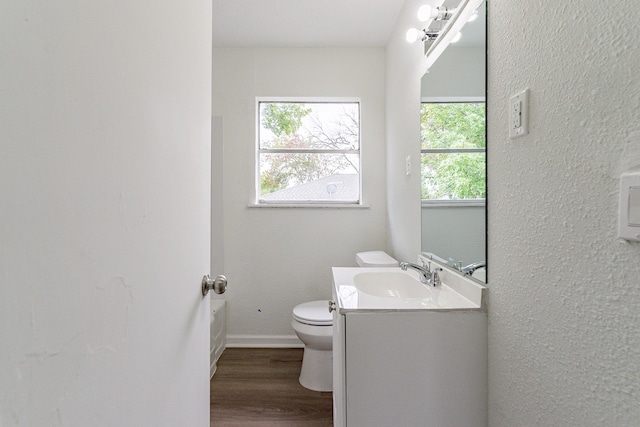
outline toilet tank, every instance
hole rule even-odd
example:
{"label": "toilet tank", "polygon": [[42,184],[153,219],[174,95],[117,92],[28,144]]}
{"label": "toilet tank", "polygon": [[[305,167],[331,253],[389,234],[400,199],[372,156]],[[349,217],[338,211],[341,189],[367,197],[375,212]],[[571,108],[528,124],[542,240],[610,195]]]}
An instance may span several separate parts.
{"label": "toilet tank", "polygon": [[383,251],[369,251],[365,252],[361,252],[356,254],[356,260],[357,264],[361,267],[395,267],[399,266],[398,261]]}

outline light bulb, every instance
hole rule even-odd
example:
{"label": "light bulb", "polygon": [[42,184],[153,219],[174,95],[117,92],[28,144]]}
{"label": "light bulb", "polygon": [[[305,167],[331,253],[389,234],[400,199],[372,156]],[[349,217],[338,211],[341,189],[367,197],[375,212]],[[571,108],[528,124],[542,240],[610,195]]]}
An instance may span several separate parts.
{"label": "light bulb", "polygon": [[459,32],[451,39],[450,43],[454,43],[458,42],[461,38],[462,35],[461,32]]}
{"label": "light bulb", "polygon": [[417,13],[417,17],[419,21],[424,22],[430,19],[432,19],[436,17],[438,13],[437,9],[432,7],[429,5],[424,5],[419,8]]}
{"label": "light bulb", "polygon": [[412,43],[416,42],[418,38],[418,36],[419,30],[418,30],[415,28],[410,28],[406,33],[406,38],[407,42]]}

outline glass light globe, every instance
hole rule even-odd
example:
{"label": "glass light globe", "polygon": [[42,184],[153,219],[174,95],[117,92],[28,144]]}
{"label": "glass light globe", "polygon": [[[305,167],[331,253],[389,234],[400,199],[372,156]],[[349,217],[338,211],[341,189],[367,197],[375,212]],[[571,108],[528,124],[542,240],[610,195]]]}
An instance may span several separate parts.
{"label": "glass light globe", "polygon": [[417,16],[417,17],[419,21],[424,22],[435,17],[434,15],[437,15],[437,10],[429,5],[423,5],[418,9]]}
{"label": "glass light globe", "polygon": [[412,43],[416,42],[418,38],[418,33],[419,31],[415,28],[410,28],[406,33],[406,38],[407,42]]}

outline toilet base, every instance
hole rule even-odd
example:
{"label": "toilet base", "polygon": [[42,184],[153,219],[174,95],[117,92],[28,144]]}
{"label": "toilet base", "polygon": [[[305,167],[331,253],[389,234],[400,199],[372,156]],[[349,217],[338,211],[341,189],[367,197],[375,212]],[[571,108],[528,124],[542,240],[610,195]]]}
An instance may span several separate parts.
{"label": "toilet base", "polygon": [[316,391],[327,392],[332,391],[333,387],[332,351],[310,349],[305,347],[301,372],[299,377],[299,381],[302,386],[308,389]]}

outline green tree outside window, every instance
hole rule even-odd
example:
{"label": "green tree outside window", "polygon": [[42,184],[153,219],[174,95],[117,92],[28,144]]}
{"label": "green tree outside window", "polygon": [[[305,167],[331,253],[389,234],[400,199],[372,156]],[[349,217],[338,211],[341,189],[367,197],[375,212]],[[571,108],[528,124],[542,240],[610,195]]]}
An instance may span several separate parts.
{"label": "green tree outside window", "polygon": [[421,174],[422,198],[428,200],[462,200],[486,198],[486,149],[485,132],[486,116],[484,103],[455,102],[457,103],[422,103],[421,108]]}

